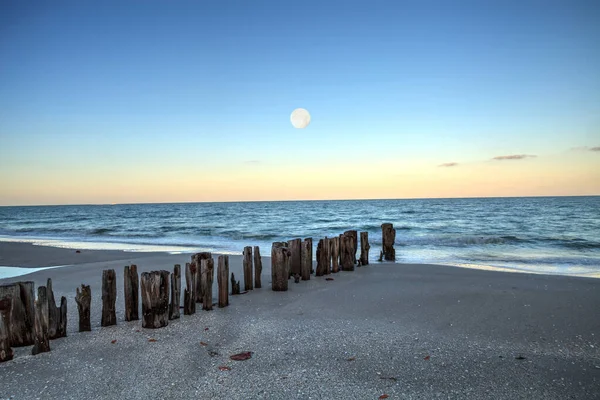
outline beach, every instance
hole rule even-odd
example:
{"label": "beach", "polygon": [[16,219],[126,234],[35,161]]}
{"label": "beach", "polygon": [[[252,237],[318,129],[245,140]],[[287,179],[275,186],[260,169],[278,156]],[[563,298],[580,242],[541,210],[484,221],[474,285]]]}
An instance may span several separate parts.
{"label": "beach", "polygon": [[[51,341],[51,352],[31,356],[31,347],[15,348],[14,360],[0,364],[0,398],[28,399],[125,398],[321,399],[326,398],[377,399],[385,395],[394,398],[592,399],[600,397],[600,322],[600,279],[498,272],[426,264],[374,263],[352,271],[329,275],[333,280],[312,276],[310,281],[297,283],[290,280],[288,292],[271,292],[269,249],[263,249],[263,288],[230,298],[230,307],[204,311],[169,322],[167,327],[154,330],[142,329],[140,321],[124,322],[123,285],[123,266],[134,263],[140,272],[162,269],[172,270],[174,264],[186,265],[191,254],[143,253],[62,249],[5,242],[0,243],[3,266],[27,266],[72,265],[1,280],[0,285],[26,279],[42,285],[51,277],[56,298],[68,297],[68,337]],[[100,328],[102,269],[113,268],[117,271],[117,326]],[[74,290],[83,282],[92,288],[92,332],[77,332],[78,316]],[[242,278],[242,256],[230,256],[230,271]],[[231,354],[252,351],[252,358],[245,361],[230,361]]]}

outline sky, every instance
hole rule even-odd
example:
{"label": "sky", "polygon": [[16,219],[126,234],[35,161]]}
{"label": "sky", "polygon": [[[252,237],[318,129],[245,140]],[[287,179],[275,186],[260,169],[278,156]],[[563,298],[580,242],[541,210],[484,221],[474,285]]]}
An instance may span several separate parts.
{"label": "sky", "polygon": [[[600,195],[600,2],[594,0],[358,1],[209,0],[205,1],[0,2],[0,205],[216,201],[576,195]],[[290,113],[299,106],[311,112],[310,126],[296,130],[290,123]]]}

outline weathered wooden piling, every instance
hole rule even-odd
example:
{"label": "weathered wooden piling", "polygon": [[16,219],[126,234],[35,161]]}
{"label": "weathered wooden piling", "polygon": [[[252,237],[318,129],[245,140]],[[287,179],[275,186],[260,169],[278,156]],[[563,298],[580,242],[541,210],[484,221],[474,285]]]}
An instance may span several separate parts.
{"label": "weathered wooden piling", "polygon": [[202,290],[203,286],[201,280],[202,280],[201,267],[201,261],[205,259],[210,260],[213,264],[214,269],[214,261],[212,257],[212,252],[201,252],[193,255],[192,258],[192,264],[195,265],[196,274],[195,276],[196,280],[195,285],[195,302],[200,303],[203,301],[203,295]]}
{"label": "weathered wooden piling", "polygon": [[393,224],[389,223],[385,223],[381,225],[382,229],[382,246],[383,258],[387,261],[395,261],[396,257],[395,256],[394,242],[395,242],[396,231],[393,227]]}
{"label": "weathered wooden piling", "polygon": [[234,295],[239,295],[240,293],[240,280],[236,281],[234,274],[235,273],[231,273],[231,279],[232,289],[231,294]]}
{"label": "weathered wooden piling", "polygon": [[369,263],[369,252],[370,246],[368,240],[368,232],[361,232],[360,235],[361,250],[360,257],[360,265],[368,265]]}
{"label": "weathered wooden piling", "polygon": [[77,287],[75,300],[77,304],[78,308],[79,318],[79,332],[91,331],[90,311],[91,301],[91,291],[90,286],[81,284],[81,291]]}
{"label": "weathered wooden piling", "polygon": [[26,282],[19,282],[0,286],[0,298],[7,297],[11,299],[11,304],[10,317],[7,324],[10,335],[10,342],[12,347],[18,347],[32,345],[34,342],[34,331],[35,309],[34,304],[35,300],[34,293],[34,282],[28,281]]}
{"label": "weathered wooden piling", "polygon": [[102,311],[101,326],[103,327],[115,325],[117,324],[116,315],[116,275],[114,269],[103,270],[102,283]]}
{"label": "weathered wooden piling", "polygon": [[0,362],[10,361],[13,357],[13,351],[11,347],[10,330],[9,332],[10,318],[11,304],[12,300],[10,297],[6,296],[0,299]]}
{"label": "weathered wooden piling", "polygon": [[310,277],[312,269],[312,238],[307,238],[302,242],[301,249],[301,276],[302,280],[310,280]]}
{"label": "weathered wooden piling", "polygon": [[316,257],[317,259],[316,276],[320,276],[325,275],[330,273],[330,262],[331,262],[329,250],[329,240],[327,237],[319,240],[317,247]]}
{"label": "weathered wooden piling", "polygon": [[67,315],[67,299],[62,295],[60,305],[56,307],[56,304],[52,286],[52,280],[48,278],[46,287],[48,302],[49,330],[49,336],[50,340],[57,339],[57,338],[66,337]]}
{"label": "weathered wooden piling", "polygon": [[243,265],[244,287],[245,291],[253,290],[253,270],[252,265],[253,261],[252,256],[252,246],[245,246],[243,252]]}
{"label": "weathered wooden piling", "polygon": [[207,259],[201,261],[201,273],[203,274],[202,283],[204,286],[202,290],[203,294],[203,310],[209,311],[213,309],[213,303],[212,298],[213,290],[212,290],[214,278],[214,263],[211,258],[211,260],[205,260]]}
{"label": "weathered wooden piling", "polygon": [[124,291],[125,313],[125,320],[128,321],[139,320],[139,279],[136,265],[124,266]]}
{"label": "weathered wooden piling", "polygon": [[297,239],[289,240],[288,243],[288,247],[290,251],[290,273],[289,271],[290,276],[295,276],[301,274],[301,260],[302,262],[301,253],[301,246],[302,240],[298,238]]}
{"label": "weathered wooden piling", "polygon": [[180,309],[181,287],[181,268],[179,264],[175,264],[174,269],[170,276],[171,280],[171,285],[170,289],[171,297],[169,307],[169,320],[172,320],[180,318]]}
{"label": "weathered wooden piling", "polygon": [[353,237],[349,234],[345,233],[340,236],[340,263],[342,271],[354,271],[353,250]]}
{"label": "weathered wooden piling", "polygon": [[255,273],[254,287],[257,289],[262,287],[261,279],[262,269],[262,260],[261,258],[259,246],[254,246],[254,275]]}
{"label": "weathered wooden piling", "polygon": [[357,261],[356,255],[358,247],[358,234],[356,230],[349,230],[345,232],[344,231],[344,235],[349,235],[352,239],[352,260],[355,265]]}
{"label": "weathered wooden piling", "polygon": [[[228,282],[229,272],[229,261],[228,256],[222,255],[218,257],[217,277],[218,293],[218,308],[228,307],[228,288],[229,280]],[[254,248],[257,249],[257,247]]]}
{"label": "weathered wooden piling", "polygon": [[335,273],[339,272],[339,237],[334,237],[329,239],[329,246],[331,261],[331,273]]}
{"label": "weathered wooden piling", "polygon": [[49,320],[48,305],[47,288],[41,285],[38,289],[38,297],[35,303],[34,341],[34,345],[32,349],[32,355],[36,355],[40,353],[50,351],[49,336]]}
{"label": "weathered wooden piling", "polygon": [[186,287],[184,291],[184,315],[190,315],[194,314],[196,309],[195,305],[196,301],[195,297],[196,291],[196,268],[195,264],[191,263],[186,263],[185,278],[186,276]]}
{"label": "weathered wooden piling", "polygon": [[274,291],[288,291],[288,285],[290,262],[291,252],[284,242],[273,242],[271,251],[272,289]]}
{"label": "weathered wooden piling", "polygon": [[169,297],[169,271],[162,270],[160,271],[144,272],[141,276],[142,313],[142,327],[152,329],[164,327],[168,325]]}

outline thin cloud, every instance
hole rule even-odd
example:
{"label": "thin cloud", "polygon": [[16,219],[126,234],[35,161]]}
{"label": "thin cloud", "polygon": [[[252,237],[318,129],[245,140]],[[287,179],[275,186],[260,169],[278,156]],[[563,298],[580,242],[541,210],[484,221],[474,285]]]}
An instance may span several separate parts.
{"label": "thin cloud", "polygon": [[585,146],[581,146],[577,147],[571,148],[571,150],[576,151],[585,151],[600,152],[600,146],[593,147]]}
{"label": "thin cloud", "polygon": [[520,160],[528,158],[532,158],[537,157],[536,155],[518,154],[515,155],[509,155],[499,156],[493,157],[492,161],[493,160],[501,161],[506,160]]}
{"label": "thin cloud", "polygon": [[449,163],[444,163],[437,166],[439,167],[454,167],[459,165],[458,163],[454,162],[447,162]]}

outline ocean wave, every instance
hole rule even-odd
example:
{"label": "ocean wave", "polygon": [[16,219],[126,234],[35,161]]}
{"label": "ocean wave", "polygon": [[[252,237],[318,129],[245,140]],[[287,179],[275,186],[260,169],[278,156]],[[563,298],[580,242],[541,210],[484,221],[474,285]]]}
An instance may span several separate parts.
{"label": "ocean wave", "polygon": [[552,245],[574,250],[593,250],[600,249],[600,242],[592,241],[581,238],[568,238],[570,239],[562,238],[542,238],[539,242],[551,243]]}
{"label": "ocean wave", "polygon": [[90,230],[88,233],[92,235],[103,235],[107,233],[114,232],[115,230],[111,228],[97,228]]}

